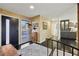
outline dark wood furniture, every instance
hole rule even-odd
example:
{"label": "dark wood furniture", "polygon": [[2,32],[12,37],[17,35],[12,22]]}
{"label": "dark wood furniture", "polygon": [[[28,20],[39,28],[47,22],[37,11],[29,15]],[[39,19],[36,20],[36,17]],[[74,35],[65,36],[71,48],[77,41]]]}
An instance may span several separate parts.
{"label": "dark wood furniture", "polygon": [[71,32],[71,28],[69,28],[69,20],[61,20],[60,23],[60,31],[61,39],[69,39],[76,40],[76,32]]}

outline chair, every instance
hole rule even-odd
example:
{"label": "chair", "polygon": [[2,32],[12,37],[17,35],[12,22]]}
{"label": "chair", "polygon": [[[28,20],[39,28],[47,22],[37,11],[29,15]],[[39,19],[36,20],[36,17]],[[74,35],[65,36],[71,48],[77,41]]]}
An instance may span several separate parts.
{"label": "chair", "polygon": [[13,45],[9,44],[7,45],[5,45],[1,47],[1,51],[3,53],[0,55],[5,56],[19,56],[18,51]]}

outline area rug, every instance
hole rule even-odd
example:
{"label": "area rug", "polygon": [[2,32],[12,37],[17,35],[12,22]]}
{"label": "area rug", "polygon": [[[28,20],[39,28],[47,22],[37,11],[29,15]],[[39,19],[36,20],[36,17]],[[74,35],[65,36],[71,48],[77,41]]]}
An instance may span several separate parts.
{"label": "area rug", "polygon": [[21,49],[20,51],[23,57],[24,56],[46,56],[50,54],[52,50],[53,49],[48,48],[49,51],[47,53],[47,47],[45,47],[41,45],[33,43],[34,44],[32,44]]}

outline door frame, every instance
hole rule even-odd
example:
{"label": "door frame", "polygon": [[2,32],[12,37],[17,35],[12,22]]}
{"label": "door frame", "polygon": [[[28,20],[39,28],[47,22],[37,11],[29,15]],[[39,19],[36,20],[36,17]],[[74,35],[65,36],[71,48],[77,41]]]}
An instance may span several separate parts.
{"label": "door frame", "polygon": [[[78,35],[77,40],[77,46],[79,50],[79,4],[78,2],[77,5],[77,23],[78,21],[77,28],[77,37]],[[79,51],[78,52],[78,57],[79,55]]]}
{"label": "door frame", "polygon": [[2,15],[5,16],[14,18],[18,19],[18,44],[20,44],[20,18],[18,17],[12,16],[10,15],[0,14],[0,47],[1,45],[2,40],[1,42],[2,36],[1,34],[2,30],[2,26],[1,23],[2,25],[1,21]]}
{"label": "door frame", "polygon": [[[77,15],[78,27],[78,33],[77,31],[78,37],[78,44],[77,42],[78,46],[79,49],[79,3],[77,3]],[[79,56],[79,51],[78,54]]]}
{"label": "door frame", "polygon": [[1,41],[2,43],[1,38],[2,38],[1,36],[2,32],[1,34],[2,28],[1,30],[2,26],[1,23],[2,25],[1,20],[1,13],[0,15],[0,47],[1,45]]}

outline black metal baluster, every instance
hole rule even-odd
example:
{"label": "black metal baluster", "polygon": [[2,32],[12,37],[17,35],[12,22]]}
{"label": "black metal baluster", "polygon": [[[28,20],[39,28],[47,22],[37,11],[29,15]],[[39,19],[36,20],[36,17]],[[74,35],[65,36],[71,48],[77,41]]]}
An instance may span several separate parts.
{"label": "black metal baluster", "polygon": [[[74,50],[75,48],[78,52],[78,56],[79,54],[79,49],[69,45],[65,44],[62,42],[54,40],[47,39],[47,44],[46,42],[47,48],[47,56],[49,56],[48,52],[49,53],[48,47],[52,46],[51,47],[52,51],[53,54],[54,45],[54,41],[57,45],[56,44],[57,48],[56,46],[57,50],[57,53],[56,51],[57,55],[57,57],[59,53],[58,48],[60,48],[62,47],[63,49],[63,56],[67,55],[65,54],[66,48],[66,46],[71,47],[71,52],[73,57],[74,55]],[[62,46],[60,47],[59,46],[58,44],[62,44]],[[50,45],[50,43],[51,43],[51,44]],[[51,55],[51,54],[50,53],[50,55]]]}
{"label": "black metal baluster", "polygon": [[77,56],[79,56],[79,50],[77,50]]}
{"label": "black metal baluster", "polygon": [[63,43],[63,56],[65,56],[65,45]]}
{"label": "black metal baluster", "polygon": [[58,40],[57,42],[57,57],[58,55]]}
{"label": "black metal baluster", "polygon": [[52,54],[53,52],[53,40],[52,42]]}
{"label": "black metal baluster", "polygon": [[74,54],[74,49],[72,47],[72,57]]}
{"label": "black metal baluster", "polygon": [[47,57],[48,55],[48,38],[47,40]]}

